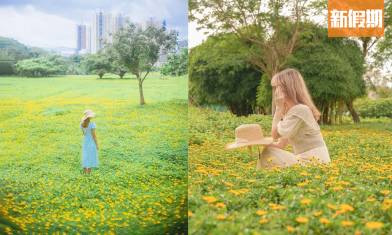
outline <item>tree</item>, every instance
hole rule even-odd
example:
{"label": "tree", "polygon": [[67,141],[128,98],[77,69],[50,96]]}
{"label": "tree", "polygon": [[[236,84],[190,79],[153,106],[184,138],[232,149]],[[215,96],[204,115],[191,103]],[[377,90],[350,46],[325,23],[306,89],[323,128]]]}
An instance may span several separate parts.
{"label": "tree", "polygon": [[174,53],[169,55],[167,61],[162,67],[160,71],[162,75],[180,76],[188,73],[188,49],[184,48],[178,53]]}
{"label": "tree", "polygon": [[0,74],[13,74],[16,72],[15,65],[18,61],[30,58],[44,56],[48,55],[48,53],[41,49],[35,48],[30,48],[22,44],[15,40],[10,38],[0,37]]}
{"label": "tree", "polygon": [[91,54],[87,56],[82,59],[82,65],[86,70],[86,71],[90,73],[94,73],[98,75],[101,80],[103,76],[103,75],[111,70],[111,65],[109,60],[109,56],[104,53],[102,51],[95,54]]}
{"label": "tree", "polygon": [[127,68],[129,72],[135,75],[138,81],[140,100],[140,104],[144,106],[145,102],[143,91],[143,83],[149,73],[153,70],[154,64],[158,61],[159,55],[161,51],[168,51],[175,47],[177,40],[177,32],[174,31],[168,32],[163,28],[156,27],[152,24],[144,28],[138,27],[133,24],[129,24],[128,26],[118,32],[114,37],[113,44],[113,48],[117,54],[119,59],[119,64]]}
{"label": "tree", "polygon": [[127,72],[127,67],[124,66],[121,62],[120,57],[116,50],[114,49],[113,49],[112,45],[107,45],[105,48],[105,52],[109,57],[109,61],[111,65],[111,72],[117,75],[122,79]]}
{"label": "tree", "polygon": [[[385,0],[384,7],[384,37],[352,37],[352,39],[356,39],[360,44],[363,59],[365,60],[367,73],[365,74],[374,74],[374,71],[382,68],[385,64],[390,63],[392,56],[392,0]],[[327,12],[328,4],[328,0],[317,0],[313,6],[313,7],[319,15],[323,12]],[[347,107],[350,111],[354,122],[358,123],[360,120],[359,116],[355,110],[353,103],[354,100],[347,100],[346,103]],[[363,79],[368,83],[371,90],[376,90],[376,85],[373,80],[375,78],[372,76],[363,76]],[[327,19],[327,15],[323,18]]]}
{"label": "tree", "polygon": [[56,55],[50,55],[52,56],[47,56],[23,60],[19,61],[16,65],[16,69],[18,73],[23,76],[32,77],[41,77],[41,76],[45,77],[54,75],[65,74],[67,68],[65,60],[63,57]]}
{"label": "tree", "polygon": [[216,0],[212,1],[200,0],[189,0],[190,20],[195,21],[200,27],[213,32],[232,32],[240,39],[244,42],[252,44],[252,49],[249,54],[249,61],[266,74],[270,78],[285,66],[289,57],[295,50],[301,30],[300,24],[310,11],[312,0],[269,0],[265,1],[255,0]]}
{"label": "tree", "polygon": [[260,80],[261,73],[249,64],[247,60],[248,49],[232,34],[227,34],[214,37],[210,37],[202,44],[192,49],[190,53],[189,69],[190,87],[190,96],[191,102],[201,105],[206,104],[223,105],[229,108],[231,112],[237,115],[248,115],[254,112],[256,100],[256,90]]}
{"label": "tree", "polygon": [[299,47],[290,59],[288,66],[297,68],[302,74],[316,104],[322,113],[321,122],[327,124],[334,123],[336,118],[340,115],[342,111],[341,105],[346,104],[350,112],[357,116],[353,116],[354,120],[359,119],[359,117],[355,110],[348,103],[365,94],[365,84],[362,78],[364,73],[364,60],[362,56],[360,47],[356,41],[344,38],[337,38],[331,39],[327,37],[327,30],[323,28],[310,24],[308,33],[302,36]]}

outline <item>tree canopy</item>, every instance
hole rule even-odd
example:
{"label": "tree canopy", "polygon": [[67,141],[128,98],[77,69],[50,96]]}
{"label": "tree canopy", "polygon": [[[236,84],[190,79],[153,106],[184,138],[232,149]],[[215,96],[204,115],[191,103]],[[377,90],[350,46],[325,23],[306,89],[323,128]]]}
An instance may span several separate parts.
{"label": "tree canopy", "polygon": [[215,37],[210,37],[202,44],[192,49],[190,53],[189,69],[190,89],[190,95],[191,101],[197,104],[214,104],[223,105],[227,107],[234,113],[238,115],[247,115],[254,112],[256,97],[256,90],[260,80],[261,73],[249,64],[247,60],[247,55],[249,48],[246,48],[232,33]]}
{"label": "tree canopy", "polygon": [[29,59],[21,60],[16,64],[16,69],[19,74],[23,76],[32,77],[43,77],[62,74],[65,74],[67,68],[66,63],[63,57],[55,55],[45,56],[34,58]]}
{"label": "tree canopy", "polygon": [[142,106],[145,102],[143,91],[143,83],[147,76],[153,69],[154,66],[158,60],[160,52],[165,51],[166,52],[174,48],[177,42],[177,32],[173,31],[168,32],[165,28],[161,28],[153,25],[149,25],[146,27],[138,27],[134,24],[130,24],[118,32],[114,37],[113,43],[112,47],[118,59],[119,65],[124,66],[131,73],[135,75],[138,80],[139,84],[140,103]]}
{"label": "tree canopy", "polygon": [[84,57],[83,58],[81,62],[82,66],[84,67],[87,72],[94,73],[98,75],[100,79],[101,78],[105,75],[104,74],[111,71],[111,65],[109,59],[109,58],[105,53],[101,52],[97,53],[88,55]]}
{"label": "tree canopy", "polygon": [[184,48],[178,53],[172,53],[168,55],[167,61],[161,68],[161,73],[164,75],[178,76],[183,75],[188,73],[188,49]]}

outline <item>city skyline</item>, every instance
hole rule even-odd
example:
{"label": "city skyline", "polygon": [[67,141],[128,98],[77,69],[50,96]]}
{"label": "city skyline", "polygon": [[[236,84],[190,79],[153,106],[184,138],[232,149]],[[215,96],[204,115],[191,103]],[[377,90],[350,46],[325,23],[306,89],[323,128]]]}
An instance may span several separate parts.
{"label": "city skyline", "polygon": [[152,24],[158,27],[163,27],[167,28],[171,30],[167,25],[165,19],[160,22],[153,18],[151,18],[143,22],[131,22],[130,17],[120,13],[116,13],[115,15],[111,13],[107,13],[100,11],[94,14],[92,21],[84,24],[76,24],[76,45],[75,53],[80,54],[92,53],[96,53],[104,47],[105,43],[112,43],[114,35],[120,30],[128,24],[132,23],[138,26],[143,27],[146,25]]}
{"label": "city skyline", "polygon": [[[130,21],[135,22],[141,22],[146,21],[152,17],[161,23],[164,19],[171,29],[178,31],[180,40],[187,39],[187,4],[180,0],[142,1],[134,1],[130,2],[118,0],[110,1],[106,0],[68,1],[63,0],[53,1],[32,0],[28,1],[9,1],[5,0],[0,2],[0,36],[12,38],[28,46],[35,47],[39,47],[47,49],[64,47],[76,49],[78,45],[76,40],[77,34],[76,25],[83,25],[91,22],[91,17],[97,12],[101,11],[115,15],[119,13],[130,17]],[[179,11],[178,8],[183,8],[183,11]]]}

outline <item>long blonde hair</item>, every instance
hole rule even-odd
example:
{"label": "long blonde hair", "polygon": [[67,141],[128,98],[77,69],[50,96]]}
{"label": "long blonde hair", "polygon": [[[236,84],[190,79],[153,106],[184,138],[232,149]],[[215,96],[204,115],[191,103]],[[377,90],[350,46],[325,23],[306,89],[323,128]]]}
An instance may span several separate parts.
{"label": "long blonde hair", "polygon": [[[297,104],[299,103],[308,106],[311,110],[316,121],[318,121],[320,117],[320,112],[314,104],[305,83],[303,78],[299,72],[294,69],[290,68],[282,71],[273,76],[272,81],[271,79],[271,84],[275,84],[281,86],[285,96],[292,100],[293,102]],[[275,106],[274,102],[275,98],[275,92],[273,92],[273,105],[272,103],[273,110],[273,114],[274,112]]]}
{"label": "long blonde hair", "polygon": [[87,128],[90,122],[90,118],[87,118],[81,122],[81,126],[84,128]]}

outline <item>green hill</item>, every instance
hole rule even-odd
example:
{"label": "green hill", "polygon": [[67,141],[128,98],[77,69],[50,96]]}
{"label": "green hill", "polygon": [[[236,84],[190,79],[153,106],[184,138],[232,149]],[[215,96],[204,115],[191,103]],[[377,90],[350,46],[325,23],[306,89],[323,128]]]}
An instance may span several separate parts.
{"label": "green hill", "polygon": [[17,61],[29,58],[38,56],[47,53],[42,49],[33,47],[29,47],[13,39],[0,36],[0,74],[14,74],[14,65]]}

